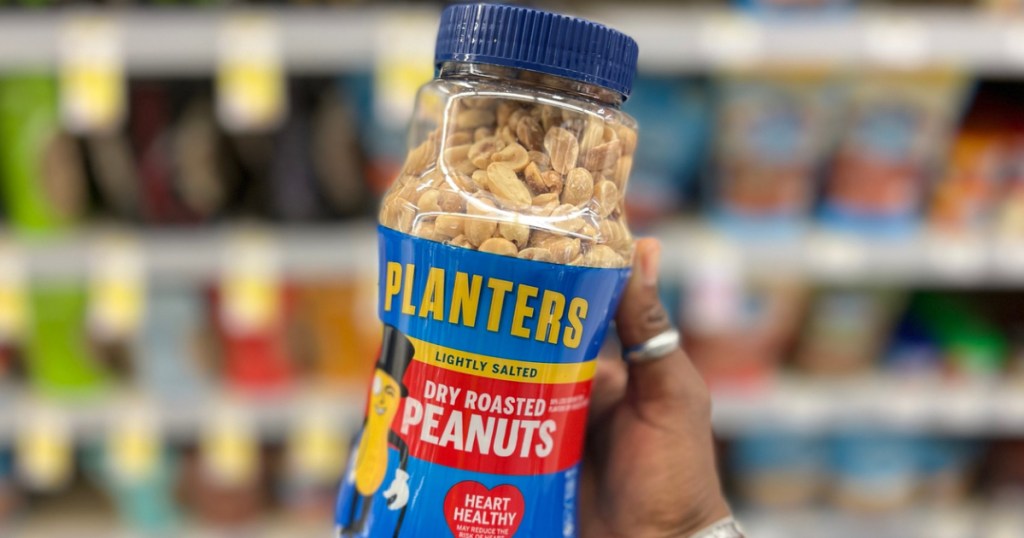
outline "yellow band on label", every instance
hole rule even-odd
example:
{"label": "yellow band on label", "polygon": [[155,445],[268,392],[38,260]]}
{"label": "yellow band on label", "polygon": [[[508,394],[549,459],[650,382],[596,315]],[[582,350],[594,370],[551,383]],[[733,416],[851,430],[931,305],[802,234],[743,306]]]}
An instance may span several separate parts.
{"label": "yellow band on label", "polygon": [[506,359],[467,352],[427,342],[410,337],[416,352],[414,360],[422,363],[452,371],[493,379],[509,381],[548,384],[578,383],[592,379],[596,369],[596,362],[592,360],[578,363],[558,364],[534,362]]}

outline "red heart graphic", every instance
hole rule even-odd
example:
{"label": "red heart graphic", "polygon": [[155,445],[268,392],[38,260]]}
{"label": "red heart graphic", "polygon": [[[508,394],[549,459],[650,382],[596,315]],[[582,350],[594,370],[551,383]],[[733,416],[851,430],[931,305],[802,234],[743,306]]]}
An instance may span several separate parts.
{"label": "red heart graphic", "polygon": [[514,536],[523,518],[525,505],[522,493],[512,485],[501,485],[489,490],[482,484],[474,481],[463,481],[452,487],[446,495],[444,505],[445,517],[454,538],[474,538],[483,537],[510,538]]}

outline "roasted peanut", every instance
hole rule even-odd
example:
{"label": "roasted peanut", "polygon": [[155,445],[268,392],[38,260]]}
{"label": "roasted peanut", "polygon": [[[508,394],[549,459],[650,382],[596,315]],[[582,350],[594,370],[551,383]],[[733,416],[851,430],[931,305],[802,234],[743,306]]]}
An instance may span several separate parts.
{"label": "roasted peanut", "polygon": [[566,173],[575,166],[579,153],[579,145],[577,140],[573,133],[565,129],[558,127],[554,127],[547,132],[544,141],[544,147],[551,161],[552,168],[563,174]]}
{"label": "roasted peanut", "polygon": [[527,165],[531,163],[527,150],[521,145],[517,143],[513,143],[508,145],[491,156],[492,162],[502,162],[508,164],[511,168],[517,172],[521,172]]}
{"label": "roasted peanut", "polygon": [[468,151],[467,156],[474,166],[481,169],[486,168],[491,161],[492,156],[497,152],[505,147],[506,143],[497,137],[491,136],[480,140],[472,144]]}
{"label": "roasted peanut", "polygon": [[586,168],[573,168],[566,176],[561,198],[562,202],[567,204],[571,204],[576,206],[584,204],[590,200],[594,194],[594,180],[592,175]]}
{"label": "roasted peanut", "polygon": [[581,244],[578,239],[567,237],[560,237],[543,242],[543,248],[548,250],[552,257],[552,261],[556,263],[568,264],[574,260],[580,253]]}
{"label": "roasted peanut", "polygon": [[543,145],[545,133],[539,120],[533,117],[527,117],[520,120],[516,129],[517,136],[521,144],[530,150],[538,150],[543,149]]}
{"label": "roasted peanut", "polygon": [[515,206],[527,206],[531,204],[532,198],[525,184],[520,181],[514,169],[506,163],[494,162],[487,167],[487,182],[484,187],[499,199]]}
{"label": "roasted peanut", "polygon": [[423,192],[419,197],[417,204],[417,208],[420,213],[436,213],[441,211],[440,205],[439,205],[440,191],[434,189],[430,189]]}
{"label": "roasted peanut", "polygon": [[553,259],[551,252],[546,249],[542,248],[530,247],[532,248],[526,248],[518,252],[518,258],[523,259],[545,262],[551,262]]}
{"label": "roasted peanut", "polygon": [[508,239],[492,237],[482,243],[479,247],[478,251],[508,256],[515,256],[518,254],[518,250],[514,244]]}
{"label": "roasted peanut", "polygon": [[440,210],[447,213],[463,213],[466,209],[466,204],[463,195],[457,192],[446,190],[441,190],[438,195],[437,204]]}
{"label": "roasted peanut", "polygon": [[598,215],[604,218],[607,217],[617,209],[620,201],[619,191],[615,184],[611,181],[602,179],[594,187],[594,192],[593,197],[597,207]]}
{"label": "roasted peanut", "polygon": [[503,222],[498,224],[498,232],[500,236],[514,243],[517,247],[521,248],[526,246],[529,240],[530,232],[530,228],[523,224],[508,222]]}
{"label": "roasted peanut", "polygon": [[611,248],[605,245],[594,245],[583,257],[581,263],[586,266],[602,268],[614,268],[626,266],[625,259]]}
{"label": "roasted peanut", "polygon": [[621,143],[618,139],[602,143],[593,148],[586,153],[583,159],[583,167],[584,167],[596,173],[615,167],[620,159],[621,153]]}
{"label": "roasted peanut", "polygon": [[454,215],[442,214],[435,219],[434,225],[434,229],[437,234],[449,238],[453,238],[463,234],[465,222],[464,217]]}
{"label": "roasted peanut", "polygon": [[469,159],[468,155],[471,145],[465,144],[463,145],[451,147],[445,150],[444,155],[445,162],[449,168],[458,173],[466,174],[470,174],[477,169]]}
{"label": "roasted peanut", "polygon": [[560,174],[554,170],[540,171],[538,166],[532,162],[526,166],[524,173],[524,178],[527,184],[532,191],[539,194],[550,193],[560,194],[562,190],[562,178]]}
{"label": "roasted peanut", "polygon": [[479,127],[485,127],[493,124],[495,120],[495,113],[487,109],[479,108],[469,108],[460,111],[456,116],[456,125],[458,129],[465,129],[474,130]]}

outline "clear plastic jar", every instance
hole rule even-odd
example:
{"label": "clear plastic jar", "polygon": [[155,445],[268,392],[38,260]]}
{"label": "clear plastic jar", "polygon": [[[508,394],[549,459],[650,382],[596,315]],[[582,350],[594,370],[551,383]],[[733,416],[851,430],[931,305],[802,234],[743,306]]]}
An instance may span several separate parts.
{"label": "clear plastic jar", "polygon": [[628,276],[633,243],[623,215],[623,197],[637,141],[635,121],[618,109],[628,94],[636,66],[637,45],[626,36],[594,23],[513,6],[455,5],[444,11],[438,42],[438,77],[420,90],[410,133],[409,155],[399,176],[384,198],[380,213],[380,287],[378,310],[384,326],[383,345],[375,366],[363,428],[355,443],[335,513],[339,537],[452,536],[456,537],[575,536],[577,488],[595,359]]}
{"label": "clear plastic jar", "polygon": [[379,223],[397,231],[446,244],[525,259],[594,267],[623,267],[629,264],[633,242],[624,218],[623,200],[637,142],[636,121],[619,109],[624,97],[611,90],[557,76],[486,64],[448,62],[441,66],[439,77],[420,90],[410,136],[410,152],[400,175],[383,200]]}

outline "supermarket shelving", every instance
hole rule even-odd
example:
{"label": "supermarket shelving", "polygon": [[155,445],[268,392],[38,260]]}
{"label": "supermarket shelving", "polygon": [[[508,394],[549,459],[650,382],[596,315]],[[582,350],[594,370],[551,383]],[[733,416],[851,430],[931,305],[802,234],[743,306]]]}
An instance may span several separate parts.
{"label": "supermarket shelving", "polygon": [[[690,221],[675,221],[643,233],[661,238],[665,246],[664,270],[670,277],[699,278],[702,273],[728,270],[754,276],[776,276],[808,278],[815,281],[984,287],[1024,283],[1024,242],[1004,241],[981,235],[945,236],[933,233],[916,233],[892,239],[872,239],[815,229],[785,238],[739,238]],[[236,257],[237,249],[254,243],[264,249],[284,275],[298,277],[374,274],[376,267],[376,240],[373,224],[367,220],[343,224],[290,227],[250,225],[227,225],[206,229],[134,230],[95,228],[32,239],[9,234],[0,243],[0,259],[21,260],[32,277],[83,277],[105,258],[107,245],[112,242],[136,246],[141,254],[147,275],[152,279],[197,280],[216,278]]]}
{"label": "supermarket shelving", "polygon": [[[973,435],[1024,434],[1024,383],[969,381],[890,377],[882,374],[833,380],[791,376],[766,381],[755,387],[714,389],[713,420],[717,434],[728,437],[770,426],[794,432],[821,433],[841,428],[866,426],[922,434]],[[362,390],[354,387],[329,391],[296,390],[293,395],[261,398],[234,396],[221,392],[183,402],[160,401],[135,394],[118,393],[91,400],[64,402],[38,399],[11,391],[3,401],[4,408],[18,410],[0,417],[0,439],[9,439],[50,419],[76,439],[94,439],[139,412],[159,427],[163,434],[176,439],[193,439],[225,418],[245,425],[262,438],[282,439],[306,417],[317,415],[345,430],[358,425],[363,407]]]}
{"label": "supermarket shelving", "polygon": [[[638,38],[641,49],[641,68],[648,71],[704,70],[746,64],[821,64],[864,67],[894,67],[949,66],[980,72],[1024,73],[1024,17],[998,16],[984,11],[928,8],[873,9],[792,17],[757,16],[726,10],[671,6],[640,6],[618,7],[597,5],[581,9],[580,13],[614,26]],[[283,60],[291,71],[340,70],[368,67],[381,40],[381,26],[407,20],[420,25],[436,23],[437,9],[430,7],[373,7],[297,8],[249,8],[69,9],[56,12],[8,10],[0,13],[0,69],[54,65],[59,61],[61,33],[69,21],[98,15],[118,22],[128,71],[141,74],[183,74],[208,73],[217,63],[218,39],[225,21],[257,13],[267,18],[279,28]],[[423,47],[433,47],[426,32]]]}

